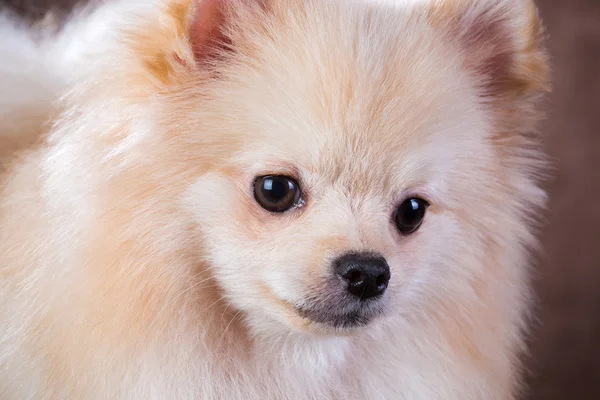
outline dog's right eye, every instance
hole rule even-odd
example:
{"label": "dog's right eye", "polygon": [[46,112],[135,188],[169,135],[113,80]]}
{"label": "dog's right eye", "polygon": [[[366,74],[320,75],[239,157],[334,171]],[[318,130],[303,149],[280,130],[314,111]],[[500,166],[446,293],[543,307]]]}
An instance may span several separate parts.
{"label": "dog's right eye", "polygon": [[297,182],[291,178],[281,175],[271,175],[257,178],[254,184],[254,195],[258,204],[266,210],[275,213],[282,213],[290,209],[299,205],[301,200],[301,193],[300,188]]}

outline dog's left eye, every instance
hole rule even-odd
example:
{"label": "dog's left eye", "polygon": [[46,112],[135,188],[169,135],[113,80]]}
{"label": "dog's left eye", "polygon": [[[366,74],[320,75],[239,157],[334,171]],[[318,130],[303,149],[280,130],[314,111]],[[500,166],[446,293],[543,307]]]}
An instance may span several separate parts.
{"label": "dog's left eye", "polygon": [[408,235],[418,230],[425,216],[429,203],[423,199],[417,198],[410,198],[405,201],[399,206],[394,214],[394,220],[399,231],[404,235]]}
{"label": "dog's left eye", "polygon": [[301,193],[300,188],[297,182],[291,178],[281,175],[271,175],[257,178],[254,184],[254,195],[256,200],[259,205],[268,211],[278,213],[282,213],[298,205],[301,199]]}

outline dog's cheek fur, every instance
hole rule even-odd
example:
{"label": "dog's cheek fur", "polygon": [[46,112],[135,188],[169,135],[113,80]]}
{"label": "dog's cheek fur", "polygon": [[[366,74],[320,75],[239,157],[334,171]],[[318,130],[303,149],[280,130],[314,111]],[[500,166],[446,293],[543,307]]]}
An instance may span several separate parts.
{"label": "dog's cheek fur", "polygon": [[[286,215],[272,215],[264,210],[254,201],[249,184],[253,179],[240,168],[235,174],[209,173],[197,180],[187,192],[185,203],[193,215],[203,242],[204,253],[210,257],[211,269],[224,289],[226,298],[237,308],[244,311],[250,322],[257,321],[255,328],[264,332],[266,324],[270,326],[270,332],[291,329],[307,330],[309,322],[300,318],[294,310],[294,306],[306,306],[307,300],[324,296],[333,289],[326,286],[333,274],[331,263],[334,257],[349,251],[365,249],[371,251],[380,250],[375,246],[369,247],[357,236],[358,228],[356,218],[343,204],[343,199],[323,199],[317,210],[299,208]],[[380,248],[381,235],[378,239]],[[274,322],[279,321],[278,327]]]}

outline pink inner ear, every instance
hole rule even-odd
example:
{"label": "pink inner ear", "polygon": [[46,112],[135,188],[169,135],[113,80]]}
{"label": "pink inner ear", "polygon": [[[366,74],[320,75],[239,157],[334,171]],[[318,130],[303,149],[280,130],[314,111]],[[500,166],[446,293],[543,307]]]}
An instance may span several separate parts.
{"label": "pink inner ear", "polygon": [[210,56],[218,46],[224,44],[224,38],[221,29],[224,21],[223,4],[226,0],[200,0],[196,8],[190,27],[190,38],[194,54],[197,62],[200,62]]}
{"label": "pink inner ear", "polygon": [[514,46],[511,32],[509,28],[511,22],[505,18],[496,18],[485,14],[479,16],[470,22],[470,26],[463,34],[463,40],[467,48],[469,58],[471,58],[471,67],[488,78],[487,83],[487,95],[494,95],[503,90],[502,86],[508,84],[511,79],[511,70],[517,50]]}

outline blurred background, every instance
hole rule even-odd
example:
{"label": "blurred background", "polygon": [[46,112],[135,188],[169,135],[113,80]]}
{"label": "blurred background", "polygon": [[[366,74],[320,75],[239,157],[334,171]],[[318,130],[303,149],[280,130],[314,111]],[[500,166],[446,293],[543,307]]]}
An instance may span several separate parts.
{"label": "blurred background", "polygon": [[[600,0],[536,0],[549,35],[549,47],[553,62],[554,93],[547,99],[548,118],[542,126],[547,151],[553,158],[556,169],[553,179],[547,183],[550,199],[547,224],[542,236],[545,253],[537,258],[535,282],[539,301],[537,313],[538,320],[531,338],[531,356],[528,362],[529,371],[527,400],[600,400]],[[39,20],[49,10],[57,11],[59,15],[82,0],[0,0],[0,7],[8,7],[33,20]]]}

